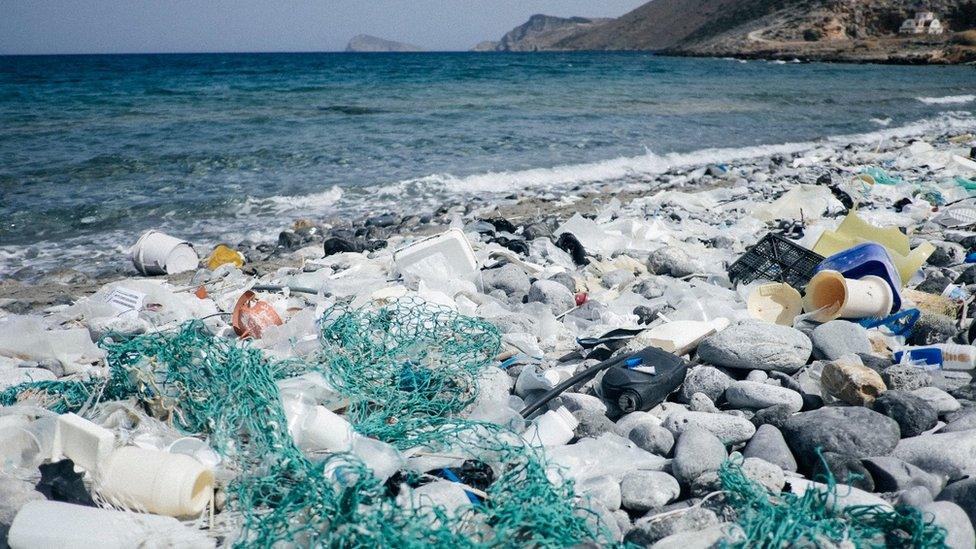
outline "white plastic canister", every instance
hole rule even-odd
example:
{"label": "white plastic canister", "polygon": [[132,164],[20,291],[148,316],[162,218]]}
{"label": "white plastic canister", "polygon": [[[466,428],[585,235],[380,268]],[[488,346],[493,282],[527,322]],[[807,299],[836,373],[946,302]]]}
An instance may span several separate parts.
{"label": "white plastic canister", "polygon": [[579,422],[566,407],[561,407],[555,410],[548,411],[535,419],[523,434],[523,438],[531,444],[549,447],[567,444],[574,437],[574,429],[578,426]]}
{"label": "white plastic canister", "polygon": [[155,230],[150,230],[142,234],[131,250],[132,261],[137,270],[144,275],[173,274],[193,270],[199,266],[199,257],[190,243]]}
{"label": "white plastic canister", "polygon": [[97,487],[99,494],[112,504],[132,509],[176,517],[199,515],[205,508],[213,495],[214,476],[211,470],[189,456],[130,446],[115,450],[101,466]]}
{"label": "white plastic canister", "polygon": [[352,448],[355,434],[350,423],[342,417],[322,406],[308,404],[297,399],[289,399],[284,402],[284,408],[289,427],[289,431],[299,448],[307,452],[336,452],[347,451]]}

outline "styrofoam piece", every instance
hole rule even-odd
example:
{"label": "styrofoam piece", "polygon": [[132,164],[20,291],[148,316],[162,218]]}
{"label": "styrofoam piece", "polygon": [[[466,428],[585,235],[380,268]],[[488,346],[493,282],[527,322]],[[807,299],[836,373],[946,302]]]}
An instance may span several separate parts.
{"label": "styrofoam piece", "polygon": [[195,459],[185,455],[128,446],[116,450],[102,463],[96,488],[99,494],[112,504],[130,509],[177,517],[200,515],[213,497],[214,476],[212,471]]}
{"label": "styrofoam piece", "polygon": [[131,249],[131,257],[134,265],[139,272],[146,275],[175,274],[196,269],[199,264],[199,257],[189,242],[177,238],[155,230],[150,230],[143,233]]}
{"label": "styrofoam piece", "polygon": [[457,278],[471,280],[478,271],[478,263],[473,250],[467,238],[460,229],[450,229],[443,233],[423,239],[397,251],[393,255],[394,268],[403,275],[411,274],[426,278],[440,278],[446,280]]}
{"label": "styrofoam piece", "polygon": [[727,318],[723,317],[708,321],[678,320],[659,325],[647,331],[642,338],[642,341],[647,341],[651,345],[672,353],[678,350],[683,349],[710,333],[720,331],[728,326],[730,322]]}
{"label": "styrofoam piece", "polygon": [[816,274],[810,281],[806,288],[805,307],[806,312],[816,312],[812,319],[822,322],[842,318],[858,319],[863,318],[879,318],[888,314],[891,309],[894,299],[891,287],[885,279],[877,276],[868,276],[855,280],[845,278],[840,272],[825,269]]}
{"label": "styrofoam piece", "polygon": [[115,437],[111,431],[73,413],[68,413],[59,416],[52,451],[52,460],[59,460],[65,457],[70,459],[78,466],[92,472],[96,471],[98,466],[114,451]]}
{"label": "styrofoam piece", "polygon": [[531,444],[548,447],[566,445],[573,437],[575,429],[580,423],[567,408],[563,406],[555,410],[548,411],[535,419],[523,434],[523,438]]}
{"label": "styrofoam piece", "polygon": [[772,283],[761,285],[755,288],[749,296],[747,302],[747,307],[752,317],[768,322],[788,326],[792,326],[794,318],[802,311],[802,297],[797,290],[785,283]]}
{"label": "styrofoam piece", "polygon": [[215,546],[215,542],[198,530],[188,527],[171,517],[111,510],[52,501],[31,501],[21,508],[11,524],[7,541],[12,549],[129,549],[136,547],[147,549],[159,549],[177,547],[189,549],[209,549]]}

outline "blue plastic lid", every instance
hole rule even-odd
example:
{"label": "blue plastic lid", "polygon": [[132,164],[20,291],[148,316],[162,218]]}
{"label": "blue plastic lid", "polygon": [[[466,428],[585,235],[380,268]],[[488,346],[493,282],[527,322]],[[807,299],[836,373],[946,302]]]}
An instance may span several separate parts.
{"label": "blue plastic lid", "polygon": [[[908,351],[910,361],[923,361],[929,365],[942,365],[943,361],[943,355],[941,349],[937,348],[924,348],[920,349],[913,349]],[[902,362],[905,351],[898,351],[894,353],[894,362],[897,364]]]}

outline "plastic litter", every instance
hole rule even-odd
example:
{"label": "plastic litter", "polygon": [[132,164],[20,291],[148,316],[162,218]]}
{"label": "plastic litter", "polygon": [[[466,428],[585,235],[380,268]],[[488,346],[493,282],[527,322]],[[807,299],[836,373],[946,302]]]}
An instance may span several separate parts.
{"label": "plastic litter", "polygon": [[250,338],[261,339],[264,331],[273,326],[277,326],[282,324],[281,318],[272,306],[266,302],[258,299],[253,291],[248,290],[241,295],[234,307],[231,320],[235,332],[241,339]]}
{"label": "plastic litter", "polygon": [[199,515],[212,499],[215,479],[212,471],[196,460],[188,456],[130,446],[117,449],[101,464],[96,487],[98,493],[115,506],[175,517]]}
{"label": "plastic litter", "polygon": [[617,404],[621,411],[628,413],[635,411],[646,411],[663,402],[667,396],[682,384],[687,373],[687,363],[678,356],[654,347],[649,347],[636,355],[609,368],[601,379],[601,392],[606,399]]}
{"label": "plastic litter", "polygon": [[215,546],[214,542],[199,531],[184,525],[172,517],[144,514],[137,514],[51,501],[32,501],[23,506],[17,514],[10,528],[8,540],[11,549],[62,549],[68,547],[80,549],[130,549],[134,547],[157,549],[176,547],[191,549],[209,549]]}
{"label": "plastic litter", "polygon": [[568,443],[574,437],[574,429],[578,426],[579,422],[567,408],[561,407],[555,410],[548,411],[537,418],[532,422],[523,434],[523,438],[530,443],[547,447],[558,446]]}
{"label": "plastic litter", "polygon": [[658,325],[646,331],[641,337],[641,341],[658,348],[669,353],[674,353],[680,350],[686,350],[700,340],[727,327],[730,323],[729,319],[724,317],[709,321],[677,320]]}
{"label": "plastic litter", "polygon": [[927,364],[940,366],[946,370],[957,370],[966,371],[976,369],[976,346],[949,343],[924,346],[904,347],[896,350],[893,356],[896,363],[904,362],[906,353],[909,361],[923,360]]}
{"label": "plastic litter", "polygon": [[769,232],[758,243],[751,247],[727,269],[731,282],[747,284],[758,279],[762,279],[786,283],[795,288],[802,288],[814,274],[817,266],[823,261],[824,257],[789,240]]}
{"label": "plastic litter", "polygon": [[71,460],[77,465],[89,471],[95,472],[99,464],[103,462],[114,450],[115,436],[112,431],[85,419],[73,413],[68,413],[58,416],[52,452],[54,459],[65,457]]}
{"label": "plastic litter", "polygon": [[794,318],[801,313],[803,306],[803,301],[799,292],[790,285],[783,283],[770,283],[761,285],[753,289],[747,300],[747,307],[751,315],[756,318],[768,322],[788,326],[792,326]]}
{"label": "plastic litter", "polygon": [[842,318],[858,319],[865,318],[878,318],[886,316],[892,309],[894,301],[893,292],[887,281],[879,276],[866,276],[857,280],[846,278],[837,271],[825,270],[817,273],[807,286],[805,298],[805,311],[814,313],[813,318],[821,322]]}
{"label": "plastic litter", "polygon": [[218,244],[205,261],[206,267],[210,270],[214,270],[220,266],[229,264],[239,268],[243,266],[245,262],[245,256],[240,252],[235,250],[224,244]]}
{"label": "plastic litter", "polygon": [[771,203],[758,205],[752,210],[751,215],[759,220],[770,222],[775,220],[794,219],[814,220],[819,219],[826,213],[843,211],[843,205],[836,199],[827,187],[813,185],[797,185]]}
{"label": "plastic litter", "polygon": [[141,235],[131,249],[131,256],[133,264],[140,273],[147,275],[176,274],[196,269],[199,264],[199,257],[189,242],[171,236],[156,230],[149,230]]}
{"label": "plastic litter", "polygon": [[860,279],[866,276],[877,276],[885,280],[891,289],[893,298],[892,313],[901,308],[901,298],[899,292],[902,285],[900,276],[895,268],[889,255],[882,245],[866,242],[853,247],[828,257],[817,267],[817,271],[830,270],[839,272],[847,279]]}
{"label": "plastic litter", "polygon": [[470,242],[460,229],[450,229],[443,233],[423,239],[397,251],[393,255],[394,268],[402,275],[419,277],[429,280],[450,280],[454,279],[473,280],[478,271],[478,263]]}

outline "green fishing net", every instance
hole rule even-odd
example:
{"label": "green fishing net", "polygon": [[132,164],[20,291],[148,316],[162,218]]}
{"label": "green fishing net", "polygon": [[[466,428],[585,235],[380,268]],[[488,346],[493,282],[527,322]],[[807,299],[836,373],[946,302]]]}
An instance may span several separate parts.
{"label": "green fishing net", "polygon": [[[226,484],[226,503],[219,516],[225,541],[241,546],[414,547],[566,547],[584,542],[613,543],[607,529],[576,495],[572,486],[546,465],[544,454],[504,426],[465,417],[478,395],[478,378],[498,352],[501,337],[491,324],[421,302],[404,300],[379,309],[352,309],[341,305],[328,310],[320,321],[322,352],[313,360],[272,361],[250,345],[212,336],[201,321],[190,321],[177,330],[130,337],[111,336],[102,341],[111,373],[106,380],[26,383],[0,393],[0,404],[8,405],[28,399],[60,413],[76,411],[101,401],[136,397],[155,417],[167,420],[184,432],[207,436],[233,478]],[[291,438],[276,381],[311,371],[321,373],[350,402],[345,414],[359,433],[386,442],[410,456],[450,456],[454,461],[473,459],[491,465],[495,477],[483,492],[471,489],[472,504],[453,515],[441,506],[399,502],[391,486],[378,480],[358,457],[346,452],[308,458]],[[404,478],[414,480],[426,476],[415,471]]]}
{"label": "green fishing net", "polygon": [[849,487],[839,486],[824,462],[826,490],[809,489],[798,495],[788,492],[773,494],[759,484],[747,478],[737,460],[727,460],[720,469],[719,474],[727,504],[735,511],[737,521],[745,536],[733,536],[723,543],[724,547],[739,548],[830,547],[847,544],[857,548],[911,548],[916,549],[945,548],[946,531],[934,525],[917,509],[905,506],[891,508],[878,505],[857,505],[843,507],[838,500]]}

